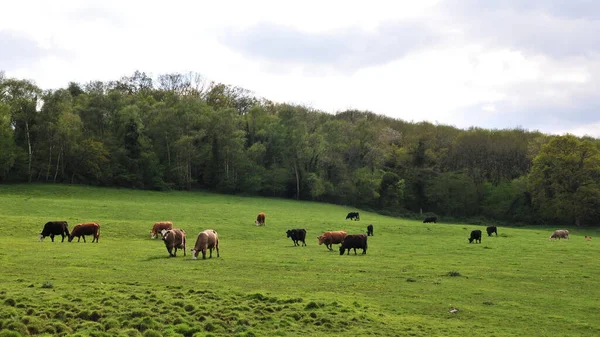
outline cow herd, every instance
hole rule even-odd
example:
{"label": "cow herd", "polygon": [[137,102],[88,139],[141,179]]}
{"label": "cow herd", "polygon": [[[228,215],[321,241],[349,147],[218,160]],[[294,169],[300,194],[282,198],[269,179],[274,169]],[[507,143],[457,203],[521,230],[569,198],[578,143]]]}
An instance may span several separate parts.
{"label": "cow herd", "polygon": [[[69,243],[77,236],[79,242],[81,238],[86,242],[85,235],[93,236],[92,242],[98,243],[100,232],[100,224],[93,222],[82,223],[77,225],[69,232],[67,221],[50,221],[45,224],[40,235],[40,241],[49,236],[54,243],[54,236],[62,236],[62,243],[67,236]],[[374,236],[373,225],[369,223],[366,234],[354,234],[348,235],[346,231],[328,231],[317,237],[319,245],[325,244],[326,248],[332,251],[333,244],[340,244],[340,255],[349,254],[352,248],[356,256],[356,249],[362,249],[362,254],[366,254],[367,248],[367,236]],[[168,221],[154,223],[151,232],[151,239],[155,239],[160,234],[170,257],[175,257],[179,248],[186,257],[186,235],[184,230],[173,228],[173,223]],[[196,259],[201,252],[204,260],[208,252],[210,259],[214,249],[218,257],[220,256],[218,233],[214,230],[208,229],[199,233],[194,246],[191,250],[193,259]],[[293,241],[294,246],[306,246],[306,236],[307,232],[303,227],[286,230],[287,237]],[[569,230],[555,230],[548,240],[561,239],[569,239]],[[481,243],[482,230],[472,230],[468,239],[469,243]],[[258,226],[265,226],[266,214],[262,212],[257,215],[255,223]],[[497,226],[487,226],[486,231],[489,236],[498,235]],[[360,221],[359,212],[351,212],[347,214],[346,219]],[[437,216],[425,217],[424,223],[437,223]],[[585,236],[586,241],[590,241],[592,237]]]}

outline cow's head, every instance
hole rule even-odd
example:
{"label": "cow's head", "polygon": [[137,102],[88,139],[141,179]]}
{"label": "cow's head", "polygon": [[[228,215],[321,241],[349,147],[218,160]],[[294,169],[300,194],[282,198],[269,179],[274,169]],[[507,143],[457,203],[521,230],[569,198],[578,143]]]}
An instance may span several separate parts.
{"label": "cow's head", "polygon": [[286,232],[287,236],[287,238],[290,238],[292,234],[292,231],[291,230],[287,230]]}
{"label": "cow's head", "polygon": [[192,259],[196,260],[198,255],[198,251],[195,249],[190,249],[190,250],[192,253]]}
{"label": "cow's head", "polygon": [[339,249],[340,253],[340,255],[344,255],[345,250],[342,244]]}
{"label": "cow's head", "polygon": [[45,237],[41,232],[40,234],[40,241],[41,243],[44,239]]}
{"label": "cow's head", "polygon": [[157,235],[157,233],[153,231],[151,231],[151,239],[155,239]]}
{"label": "cow's head", "polygon": [[319,244],[320,245],[322,245],[324,242],[325,241],[325,237],[322,235],[317,237]]}

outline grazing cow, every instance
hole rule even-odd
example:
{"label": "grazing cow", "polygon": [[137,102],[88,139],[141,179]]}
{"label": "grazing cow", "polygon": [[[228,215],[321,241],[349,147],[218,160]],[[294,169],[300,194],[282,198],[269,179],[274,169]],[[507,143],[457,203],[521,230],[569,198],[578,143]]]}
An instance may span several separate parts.
{"label": "grazing cow", "polygon": [[550,236],[549,240],[552,240],[557,238],[560,240],[561,238],[569,240],[569,231],[567,230],[557,230],[553,232],[554,233]]}
{"label": "grazing cow", "polygon": [[373,233],[373,225],[371,224],[370,223],[367,227],[367,236],[371,236],[375,235]]}
{"label": "grazing cow", "polygon": [[326,232],[320,236],[317,237],[320,246],[324,243],[329,250],[333,250],[332,248],[332,244],[336,244],[341,243],[347,235],[348,234],[344,231],[334,231],[330,232]]}
{"label": "grazing cow", "polygon": [[295,246],[299,246],[301,245],[297,242],[299,241],[303,243],[303,246],[306,246],[305,240],[306,236],[306,229],[296,228],[297,229],[286,230],[287,238],[291,238],[293,241]]}
{"label": "grazing cow", "polygon": [[257,215],[257,217],[256,222],[255,222],[257,226],[265,225],[265,220],[266,216],[265,213],[262,212]]}
{"label": "grazing cow", "polygon": [[40,234],[40,242],[42,242],[46,236],[50,236],[53,243],[54,241],[54,235],[62,235],[62,242],[64,242],[65,236],[69,237],[68,225],[66,221],[52,221],[46,223],[43,228],[42,232]]}
{"label": "grazing cow", "polygon": [[471,231],[471,232],[469,240],[468,238],[469,242],[470,243],[474,242],[473,241],[481,243],[481,240],[482,234],[481,230],[475,230]]}
{"label": "grazing cow", "polygon": [[591,236],[587,236],[586,234],[585,239],[585,241],[591,241],[592,240]]}
{"label": "grazing cow", "polygon": [[359,212],[351,212],[347,214],[346,219],[355,220],[357,221],[360,220]]}
{"label": "grazing cow", "polygon": [[193,259],[197,259],[199,252],[202,252],[202,258],[206,260],[206,253],[208,249],[210,253],[209,258],[212,258],[212,253],[213,249],[216,249],[217,257],[220,257],[219,250],[219,244],[218,235],[216,231],[211,229],[207,229],[206,231],[200,232],[197,238],[194,248],[191,250],[193,254]]}
{"label": "grazing cow", "polygon": [[497,229],[497,227],[495,226],[488,226],[486,229],[488,236],[492,236],[493,233],[495,233],[497,237],[498,236]]}
{"label": "grazing cow", "polygon": [[358,248],[363,250],[362,254],[366,254],[367,246],[367,236],[363,234],[356,235],[347,235],[344,239],[340,247],[340,255],[344,255],[344,253],[347,249],[347,256],[350,252],[350,249],[354,249],[355,255],[357,255],[356,250]]}
{"label": "grazing cow", "polygon": [[161,233],[163,229],[164,230],[168,230],[173,229],[173,225],[172,222],[166,221],[164,222],[158,222],[154,223],[151,233],[151,239],[155,239],[157,237],[158,233]]}
{"label": "grazing cow", "polygon": [[184,256],[186,256],[186,242],[185,231],[182,229],[172,229],[168,230],[162,230],[162,240],[164,241],[166,248],[168,252],[171,257],[176,257],[177,249],[182,249],[184,253]]}
{"label": "grazing cow", "polygon": [[85,223],[76,225],[71,232],[68,241],[71,243],[74,237],[78,237],[78,243],[80,240],[83,236],[84,243],[86,242],[85,235],[92,235],[93,237],[92,244],[94,241],[98,243],[100,232],[100,224],[93,222]]}
{"label": "grazing cow", "polygon": [[437,217],[435,216],[429,216],[431,217],[426,217],[423,222],[424,223],[429,223],[434,222],[432,223],[437,223]]}

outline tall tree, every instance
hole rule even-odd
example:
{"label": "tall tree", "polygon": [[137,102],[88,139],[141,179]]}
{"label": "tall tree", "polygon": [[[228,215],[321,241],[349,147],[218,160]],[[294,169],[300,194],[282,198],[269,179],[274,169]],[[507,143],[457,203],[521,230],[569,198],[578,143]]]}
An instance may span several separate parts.
{"label": "tall tree", "polygon": [[587,224],[597,224],[600,217],[600,150],[592,143],[588,141],[582,141],[571,135],[565,135],[553,139],[541,148],[540,153],[535,157],[529,180],[534,205],[545,219],[557,222],[565,222],[576,225]]}

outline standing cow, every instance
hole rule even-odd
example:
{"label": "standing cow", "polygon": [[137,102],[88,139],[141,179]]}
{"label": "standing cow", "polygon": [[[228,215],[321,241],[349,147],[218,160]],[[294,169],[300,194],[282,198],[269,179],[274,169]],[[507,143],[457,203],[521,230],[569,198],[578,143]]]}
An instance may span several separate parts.
{"label": "standing cow", "polygon": [[473,241],[481,243],[481,240],[482,234],[481,230],[474,230],[470,233],[470,237],[468,239],[471,244]]}
{"label": "standing cow", "polygon": [[437,217],[435,216],[429,216],[431,217],[426,217],[423,222],[424,223],[429,223],[434,222],[432,223],[437,223]]}
{"label": "standing cow", "polygon": [[61,242],[64,242],[65,236],[69,237],[70,234],[68,229],[68,225],[66,221],[52,221],[46,223],[43,228],[42,232],[40,234],[40,242],[42,242],[46,236],[50,236],[53,243],[54,241],[54,236],[57,235],[63,236]]}
{"label": "standing cow", "polygon": [[486,229],[488,236],[492,236],[493,233],[495,233],[497,237],[498,236],[497,229],[497,227],[495,226],[488,226]]}
{"label": "standing cow", "polygon": [[367,248],[367,236],[363,234],[356,235],[347,235],[344,239],[340,247],[340,255],[344,255],[344,253],[347,249],[347,256],[350,252],[350,249],[354,249],[355,255],[357,255],[356,250],[358,248],[363,250],[362,254],[366,254]]}
{"label": "standing cow", "polygon": [[346,219],[347,221],[347,219],[359,221],[360,219],[360,217],[359,212],[351,212],[347,214]]}
{"label": "standing cow", "polygon": [[158,233],[160,233],[164,230],[168,230],[173,229],[173,223],[169,221],[164,221],[166,222],[158,222],[154,223],[151,233],[151,239],[155,239],[157,237]]}
{"label": "standing cow", "polygon": [[199,252],[202,252],[202,258],[206,260],[206,255],[207,249],[209,252],[209,258],[212,258],[212,253],[213,249],[216,249],[217,257],[220,257],[219,250],[219,243],[218,234],[215,230],[207,229],[206,231],[200,232],[198,236],[194,247],[192,250],[193,255],[193,259],[197,259]]}
{"label": "standing cow", "polygon": [[257,217],[255,224],[258,226],[261,226],[265,225],[265,221],[266,217],[265,213],[262,212],[258,214]]}
{"label": "standing cow", "polygon": [[563,239],[569,239],[569,231],[567,230],[557,230],[553,232],[554,233],[550,236],[549,240],[552,240],[558,238],[560,241],[561,237]]}
{"label": "standing cow", "polygon": [[291,238],[294,242],[294,246],[300,246],[299,241],[303,243],[303,246],[306,246],[305,240],[306,234],[306,230],[301,228],[295,228],[297,229],[286,230],[287,238]]}
{"label": "standing cow", "polygon": [[184,253],[184,256],[186,256],[186,240],[185,231],[182,229],[172,229],[168,230],[162,230],[162,240],[164,241],[166,248],[168,252],[171,257],[176,257],[177,249],[182,249]]}
{"label": "standing cow", "polygon": [[373,225],[371,224],[370,223],[367,227],[367,236],[371,236],[375,235],[373,233]]}
{"label": "standing cow", "polygon": [[319,245],[325,244],[327,248],[331,251],[332,250],[332,244],[336,244],[341,243],[347,235],[348,234],[344,231],[333,231],[329,232],[326,232],[322,234],[323,235],[317,237]]}
{"label": "standing cow", "polygon": [[92,235],[93,237],[92,244],[94,241],[98,243],[100,232],[100,224],[93,222],[85,223],[76,225],[71,232],[68,241],[71,243],[74,237],[78,237],[78,243],[80,240],[83,236],[84,243],[86,242],[85,235]]}

